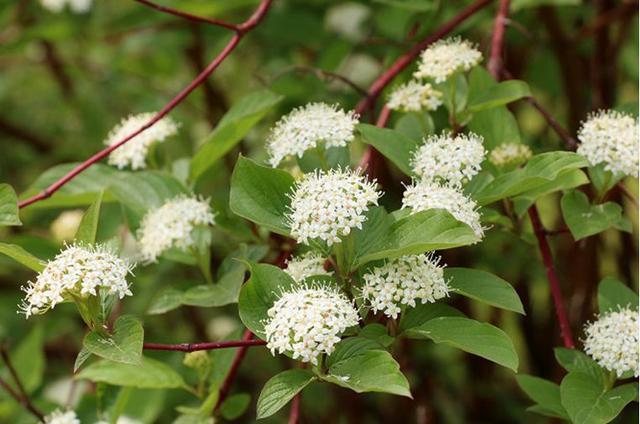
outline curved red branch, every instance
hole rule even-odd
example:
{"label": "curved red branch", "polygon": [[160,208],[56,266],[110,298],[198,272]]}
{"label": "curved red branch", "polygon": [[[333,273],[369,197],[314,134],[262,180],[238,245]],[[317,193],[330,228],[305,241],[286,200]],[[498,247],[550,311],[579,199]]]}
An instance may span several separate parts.
{"label": "curved red branch", "polygon": [[[229,371],[220,388],[218,399],[214,408],[213,412],[216,413],[226,398],[229,392],[239,368],[240,365],[246,354],[248,346],[242,346],[236,353]],[[252,332],[248,329],[246,329],[241,340],[248,342],[252,340],[253,336]]]}
{"label": "curved red branch", "polygon": [[211,350],[240,347],[261,346],[266,345],[265,341],[257,339],[246,340],[240,340],[217,342],[187,343],[175,344],[147,343],[143,343],[143,349],[148,350],[180,351],[181,352],[192,352],[206,350]]}
{"label": "curved red branch", "polygon": [[491,74],[496,80],[500,80],[502,67],[503,67],[503,51],[505,27],[509,10],[510,0],[500,0],[499,8],[494,21],[494,28],[492,38],[490,57],[488,63],[488,69]]}
{"label": "curved red branch", "polygon": [[236,26],[236,33],[225,47],[213,61],[186,87],[168,103],[144,125],[118,142],[95,154],[74,168],[61,178],[46,188],[40,193],[24,200],[19,203],[19,208],[23,208],[39,201],[46,199],[82,172],[94,164],[106,157],[113,151],[129,141],[136,136],[143,132],[164,117],[178,105],[212,74],[237,46],[246,33],[253,29],[263,19],[272,3],[273,0],[262,0],[252,16],[244,22]]}
{"label": "curved red branch", "polygon": [[159,5],[148,0],[135,0],[137,2],[154,9],[171,15],[183,18],[189,20],[193,22],[204,23],[216,26],[218,26],[235,31],[238,29],[238,25],[221,20],[212,18],[208,18],[195,15],[172,8]]}

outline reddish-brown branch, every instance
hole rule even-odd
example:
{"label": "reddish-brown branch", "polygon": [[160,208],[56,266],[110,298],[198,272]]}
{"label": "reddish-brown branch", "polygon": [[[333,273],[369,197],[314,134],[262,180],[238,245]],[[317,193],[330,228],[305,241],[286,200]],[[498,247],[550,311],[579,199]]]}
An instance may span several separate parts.
{"label": "reddish-brown branch", "polygon": [[7,351],[3,346],[0,350],[0,355],[17,387],[18,391],[14,390],[7,382],[0,378],[0,385],[14,400],[20,404],[40,421],[44,423],[44,414],[33,404],[20,379],[11,361]]}
{"label": "reddish-brown branch", "polygon": [[263,19],[272,3],[273,0],[262,0],[258,7],[249,19],[242,23],[236,26],[236,32],[226,46],[212,62],[186,87],[168,103],[144,125],[118,142],[95,154],[74,168],[68,173],[38,194],[24,200],[19,203],[19,207],[22,208],[39,201],[46,199],[82,172],[94,164],[106,157],[114,150],[118,148],[149,128],[165,116],[177,106],[211,75],[236,47],[246,33],[252,29]]}
{"label": "reddish-brown branch", "polygon": [[[240,365],[246,354],[248,346],[241,346],[238,350],[235,355],[228,373],[219,390],[219,395],[213,412],[216,413],[226,398],[235,379]],[[248,329],[246,329],[242,338],[243,341],[250,341],[253,337],[252,332]]]}
{"label": "reddish-brown branch", "polygon": [[488,63],[488,69],[491,74],[496,80],[500,80],[501,76],[501,71],[503,67],[503,52],[505,28],[509,11],[510,0],[500,0],[500,2],[494,22],[494,26],[492,38],[490,57]]}
{"label": "reddish-brown branch", "polygon": [[300,411],[300,404],[301,398],[300,400],[301,394],[299,393],[297,394],[296,394],[292,400],[289,418],[288,420],[288,424],[297,424],[299,419]]}
{"label": "reddish-brown branch", "polygon": [[551,251],[546,236],[546,231],[540,219],[537,208],[534,204],[528,211],[529,215],[539,246],[546,272],[550,285],[551,292],[556,314],[560,328],[563,343],[566,348],[573,348],[575,347],[562,293],[560,288],[560,284],[556,272]]}
{"label": "reddish-brown branch", "polygon": [[240,340],[217,342],[187,343],[175,344],[147,343],[143,343],[143,349],[150,350],[178,351],[183,352],[192,352],[206,350],[212,350],[230,348],[240,347],[261,346],[266,344],[265,341],[257,339],[245,340]]}
{"label": "reddish-brown branch", "polygon": [[212,18],[203,17],[195,15],[172,8],[159,5],[148,0],[135,0],[135,1],[159,11],[189,20],[193,22],[204,23],[221,27],[234,31],[237,31],[238,25],[221,20]]}
{"label": "reddish-brown branch", "polygon": [[381,75],[373,82],[368,91],[367,97],[360,101],[356,107],[356,112],[362,114],[367,111],[376,100],[387,85],[401,72],[429,45],[447,35],[468,18],[492,2],[492,0],[478,0],[440,27],[430,35],[415,45],[406,53],[399,58]]}

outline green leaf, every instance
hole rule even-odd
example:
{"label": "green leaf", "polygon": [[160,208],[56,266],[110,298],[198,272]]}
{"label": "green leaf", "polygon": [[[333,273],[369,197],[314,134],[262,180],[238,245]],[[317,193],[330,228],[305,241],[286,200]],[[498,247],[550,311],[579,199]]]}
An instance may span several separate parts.
{"label": "green leaf", "polygon": [[613,227],[620,229],[623,225],[622,207],[616,203],[610,202],[597,205],[591,205],[586,195],[579,191],[571,191],[562,196],[561,205],[563,217],[575,240],[579,240],[589,236],[594,235]]}
{"label": "green leaf", "polygon": [[333,353],[326,358],[326,366],[330,368],[335,364],[363,353],[369,350],[384,350],[384,347],[378,342],[369,338],[359,336],[355,337],[349,337],[342,340],[337,344]]}
{"label": "green leaf", "polygon": [[622,308],[630,307],[637,309],[639,301],[638,294],[618,280],[611,277],[607,277],[600,282],[598,288],[598,298],[599,312],[602,314],[612,311],[616,311]]}
{"label": "green leaf", "polygon": [[490,150],[504,143],[520,143],[521,139],[518,124],[512,113],[504,106],[501,106],[481,111],[474,113],[471,120],[468,125],[469,129],[476,134],[483,136],[485,149]]}
{"label": "green leaf", "polygon": [[384,128],[380,128],[373,125],[365,124],[359,124],[357,128],[364,142],[374,147],[383,155],[387,158],[404,173],[410,176],[414,175],[410,163],[414,153],[418,148],[421,143],[419,139],[418,140],[407,137],[398,131]]}
{"label": "green leaf", "polygon": [[485,303],[494,306],[519,313],[525,315],[522,303],[513,287],[506,281],[491,273],[479,270],[462,268],[445,268],[444,272],[449,284],[453,291],[462,295]]}
{"label": "green leaf", "polygon": [[94,331],[87,334],[84,339],[83,346],[91,353],[114,362],[119,362],[127,364],[140,364],[142,357],[142,351],[144,335],[144,331],[140,320],[130,315],[121,315],[115,322],[113,335],[107,336]]}
{"label": "green leaf", "polygon": [[220,413],[225,420],[234,420],[238,418],[245,413],[249,405],[251,400],[251,396],[246,393],[241,393],[228,396],[220,406]]}
{"label": "green leaf", "polygon": [[518,366],[518,357],[510,338],[500,329],[487,323],[482,323],[471,319],[460,317],[438,317],[430,320],[420,326],[408,329],[404,333],[410,338],[425,338],[430,339],[437,343],[443,343],[462,350],[479,356],[516,371]]}
{"label": "green leaf", "polygon": [[286,273],[276,266],[265,264],[259,264],[251,263],[250,268],[251,276],[241,289],[238,304],[240,318],[246,327],[259,337],[263,339],[266,337],[264,331],[264,320],[267,319],[267,312],[279,297],[282,292],[295,285],[294,280]]}
{"label": "green leaf", "polygon": [[17,245],[9,244],[0,242],[0,253],[3,254],[37,272],[41,272],[46,266],[46,261],[41,260],[25,250],[21,247]]}
{"label": "green leaf", "polygon": [[479,205],[482,206],[507,197],[512,197],[537,188],[546,184],[556,179],[563,173],[588,166],[586,159],[575,153],[557,151],[535,155],[527,164],[524,168],[518,169],[501,175],[474,193],[474,197]]}
{"label": "green leaf", "polygon": [[554,192],[567,190],[586,184],[589,182],[587,177],[583,171],[576,169],[578,170],[569,171],[562,173],[555,179],[532,190],[529,190],[513,198],[514,208],[515,211],[518,216],[522,216],[537,199],[541,197]]}
{"label": "green leaf", "polygon": [[388,352],[383,350],[366,350],[335,363],[330,367],[327,375],[322,377],[323,380],[351,389],[358,393],[367,392],[383,392],[411,398],[408,381],[401,372],[398,364]]}
{"label": "green leaf", "polygon": [[75,241],[81,242],[89,244],[95,244],[100,214],[101,206],[104,192],[101,191],[94,202],[92,203],[83,216],[75,235]]}
{"label": "green leaf", "polygon": [[193,157],[190,164],[190,180],[196,180],[239,142],[283,97],[267,90],[262,90],[248,95],[235,103],[219,122],[216,127],[207,137]]}
{"label": "green leaf", "polygon": [[41,385],[45,369],[46,361],[44,350],[44,331],[42,326],[39,325],[34,327],[22,341],[10,353],[11,362],[26,391],[31,394]]}
{"label": "green leaf", "polygon": [[381,345],[387,347],[393,344],[395,340],[395,338],[389,335],[387,329],[384,325],[377,323],[372,323],[365,325],[359,332],[357,336],[372,340]]}
{"label": "green leaf", "polygon": [[465,315],[458,310],[448,305],[441,303],[429,303],[425,304],[418,304],[413,308],[407,308],[401,315],[399,326],[401,331],[405,331],[420,326],[430,320],[440,317],[464,317]]}
{"label": "green leaf", "polygon": [[631,383],[616,387],[610,390],[594,381],[590,375],[579,371],[572,371],[565,376],[560,386],[562,403],[573,423],[590,424],[597,424],[608,423],[616,417],[628,403],[636,399],[638,390],[638,383]]}
{"label": "green leaf", "polygon": [[519,80],[511,80],[502,82],[491,87],[487,87],[484,91],[470,97],[468,107],[468,111],[473,113],[493,108],[498,106],[502,106],[522,98],[531,96],[531,92],[527,83]]}
{"label": "green leaf", "polygon": [[244,264],[237,264],[239,265],[227,273],[215,284],[210,284],[202,285],[191,288],[185,292],[182,298],[182,304],[193,306],[206,307],[219,307],[237,302],[242,283],[244,282],[245,268]]}
{"label": "green leaf", "polygon": [[448,212],[444,210],[436,209],[419,212],[397,220],[386,213],[382,207],[370,209],[362,229],[355,232],[355,258],[352,270],[370,261],[386,258],[390,259],[409,254],[416,254],[428,251],[447,249],[476,243],[478,238],[469,226],[457,220]]}
{"label": "green leaf", "polygon": [[581,372],[590,375],[591,379],[601,386],[604,386],[607,378],[606,371],[587,355],[580,351],[575,349],[561,348],[555,348],[554,353],[557,361],[564,369],[570,372]]}
{"label": "green leaf", "polygon": [[605,164],[597,164],[599,165],[589,167],[588,170],[589,177],[596,191],[596,198],[601,198],[620,181],[624,178],[624,174],[614,174],[610,171],[604,169]]}
{"label": "green leaf", "polygon": [[76,377],[78,379],[87,379],[96,382],[100,382],[118,386],[144,388],[156,389],[169,388],[178,388],[187,386],[179,374],[170,367],[162,362],[149,358],[143,357],[141,363],[137,365],[127,364],[103,360],[93,363],[79,373]]}
{"label": "green leaf", "polygon": [[150,315],[164,314],[165,313],[181,306],[184,293],[180,290],[173,288],[169,288],[160,292],[158,296],[153,299],[146,313]]}
{"label": "green leaf", "polygon": [[274,232],[288,236],[289,228],[286,215],[290,201],[287,195],[291,190],[294,184],[294,178],[289,174],[281,170],[259,165],[248,158],[240,157],[237,162],[231,178],[230,207],[233,212],[240,216],[265,227]]}
{"label": "green leaf", "polygon": [[16,194],[12,187],[8,184],[0,184],[0,226],[5,226],[22,225],[22,224],[19,218],[19,213]]}
{"label": "green leaf", "polygon": [[521,389],[539,406],[552,413],[552,416],[564,419],[568,419],[568,415],[561,403],[560,394],[560,386],[550,381],[530,375],[521,374],[516,376],[516,380]]}
{"label": "green leaf", "polygon": [[257,403],[257,419],[261,419],[266,418],[274,414],[284,406],[298,393],[302,390],[310,383],[316,379],[315,375],[311,371],[303,369],[292,369],[277,374],[267,381],[260,394]]}

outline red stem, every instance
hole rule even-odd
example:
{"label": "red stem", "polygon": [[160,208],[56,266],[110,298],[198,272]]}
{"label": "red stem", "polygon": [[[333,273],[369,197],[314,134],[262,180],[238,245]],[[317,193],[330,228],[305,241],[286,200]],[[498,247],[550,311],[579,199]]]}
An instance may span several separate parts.
{"label": "red stem", "polygon": [[546,235],[546,231],[540,219],[537,208],[534,204],[528,211],[535,235],[536,235],[546,272],[550,285],[551,292],[556,314],[560,327],[561,334],[565,348],[575,348],[567,313],[565,309],[563,297],[553,261],[553,259]]}
{"label": "red stem", "polygon": [[478,0],[469,6],[426,38],[413,46],[410,50],[395,61],[390,68],[373,82],[368,91],[368,96],[357,104],[355,111],[361,115],[370,108],[370,107],[377,99],[386,86],[402,71],[428,46],[434,42],[447,35],[468,18],[492,2],[494,0]]}
{"label": "red stem", "polygon": [[292,400],[289,418],[288,420],[288,424],[297,424],[299,419],[300,411],[300,403],[301,393],[297,393]]}
{"label": "red stem", "polygon": [[509,11],[510,0],[500,0],[500,2],[494,22],[494,28],[492,36],[491,51],[488,63],[488,69],[491,74],[496,80],[500,80],[501,72],[504,63],[503,60],[503,52],[505,28]]}
{"label": "red stem", "polygon": [[[214,413],[216,413],[228,394],[238,371],[240,365],[246,354],[248,347],[246,345],[239,348],[234,357],[231,367],[220,388],[218,399],[214,408]],[[243,341],[251,341],[253,334],[249,329],[246,329],[242,338]]]}
{"label": "red stem", "polygon": [[20,379],[10,359],[8,352],[2,347],[0,350],[0,354],[14,381],[18,389],[17,393],[6,381],[0,378],[0,385],[14,400],[20,404],[40,421],[45,422],[44,414],[33,404]]}
{"label": "red stem", "polygon": [[195,15],[175,9],[156,4],[148,0],[134,0],[142,4],[162,12],[166,13],[186,19],[194,22],[211,24],[212,25],[218,26],[235,31],[238,29],[238,25],[221,20],[212,18],[208,18]]}
{"label": "red stem", "polygon": [[266,344],[266,342],[259,339],[246,340],[240,340],[217,342],[187,343],[175,344],[145,343],[143,345],[143,349],[150,350],[178,351],[183,352],[190,352],[206,350],[212,350],[229,348],[240,347],[261,346]]}
{"label": "red stem", "polygon": [[24,200],[19,203],[19,208],[23,208],[36,202],[46,199],[79,174],[94,164],[106,157],[114,150],[121,146],[153,125],[165,116],[177,106],[193,91],[211,75],[236,47],[245,34],[255,27],[265,16],[273,0],[262,0],[257,8],[250,18],[236,27],[236,33],[225,47],[215,59],[186,87],[157,113],[155,114],[153,118],[140,128],[113,145],[106,148],[95,154],[38,194]]}

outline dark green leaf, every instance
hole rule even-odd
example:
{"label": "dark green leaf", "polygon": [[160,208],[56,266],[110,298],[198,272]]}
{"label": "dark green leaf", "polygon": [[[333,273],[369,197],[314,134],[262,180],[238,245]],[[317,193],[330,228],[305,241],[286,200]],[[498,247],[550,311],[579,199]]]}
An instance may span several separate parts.
{"label": "dark green leaf", "polygon": [[24,339],[10,353],[11,362],[26,391],[31,394],[41,385],[44,374],[46,361],[44,350],[44,332],[42,327],[39,325],[34,327]]}
{"label": "dark green leaf", "polygon": [[484,137],[484,145],[487,150],[491,150],[500,145],[506,143],[521,143],[520,133],[517,121],[511,112],[504,106],[501,106],[474,113],[468,126],[471,131]]}
{"label": "dark green leaf", "polygon": [[251,400],[251,395],[244,393],[239,394],[231,395],[220,405],[220,412],[223,417],[227,420],[234,420],[238,418],[245,413],[249,405]]}
{"label": "dark green leaf", "polygon": [[528,84],[523,81],[515,80],[508,80],[500,83],[486,89],[473,96],[469,99],[468,110],[473,113],[505,105],[521,98],[531,96],[531,93]]}
{"label": "dark green leaf", "polygon": [[96,200],[92,203],[83,216],[75,235],[75,240],[82,243],[91,244],[95,244],[100,214],[101,206],[104,192],[102,191],[98,193]]}
{"label": "dark green leaf", "polygon": [[103,360],[93,363],[79,373],[75,378],[82,379],[87,379],[96,382],[100,382],[118,386],[156,389],[167,388],[176,388],[185,387],[185,383],[180,375],[170,367],[162,362],[144,356],[141,363],[137,365],[127,364]]}
{"label": "dark green leaf", "polygon": [[445,268],[445,277],[453,291],[473,299],[504,309],[516,312],[525,315],[524,310],[521,302],[514,288],[507,282],[491,273],[479,270],[463,268]]}
{"label": "dark green leaf", "polygon": [[367,124],[359,124],[357,128],[364,142],[374,147],[383,155],[387,158],[403,172],[410,176],[414,175],[410,163],[414,153],[421,143],[419,139],[412,139],[395,130],[381,128]]}
{"label": "dark green leaf", "polygon": [[579,240],[584,238],[601,232],[613,227],[619,228],[623,225],[622,207],[616,203],[610,202],[597,205],[591,205],[586,195],[579,191],[570,191],[563,196],[561,202],[561,206],[564,219],[572,234],[575,240]]}
{"label": "dark green leaf", "polygon": [[84,339],[83,346],[91,353],[114,362],[119,362],[127,364],[140,364],[142,356],[142,350],[144,335],[144,331],[140,320],[130,315],[122,315],[115,321],[113,334],[108,336],[93,331],[86,335]]}
{"label": "dark green leaf", "polygon": [[36,257],[25,250],[21,247],[17,245],[2,243],[0,243],[0,254],[3,254],[13,259],[21,264],[26,266],[31,269],[37,272],[41,272],[46,266],[46,262]]}
{"label": "dark green leaf", "polygon": [[400,330],[405,331],[419,326],[434,318],[443,317],[464,317],[465,315],[458,310],[448,305],[441,303],[429,303],[425,304],[418,304],[413,308],[408,308],[402,313],[400,321]]}
{"label": "dark green leaf", "polygon": [[602,314],[612,311],[616,311],[622,308],[630,307],[637,309],[639,301],[638,294],[628,287],[616,279],[611,277],[607,277],[600,282],[598,288],[598,298],[599,312]]}
{"label": "dark green leaf", "polygon": [[316,379],[315,375],[311,371],[303,369],[292,369],[280,373],[271,378],[264,386],[259,396],[257,403],[257,419],[262,419],[270,416],[277,412],[284,406],[298,393],[302,390],[310,383]]}
{"label": "dark green leaf", "polygon": [[524,392],[539,406],[552,413],[552,416],[564,419],[569,419],[567,414],[561,403],[560,394],[560,388],[556,383],[533,376],[521,374],[516,376],[517,383]]}

